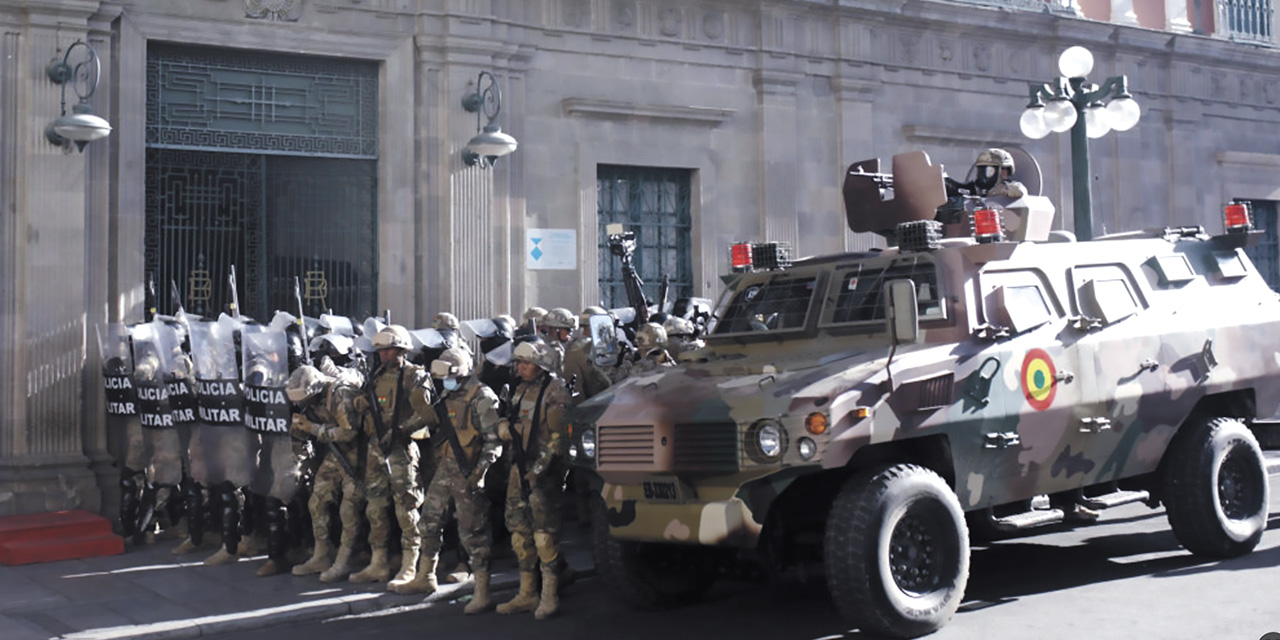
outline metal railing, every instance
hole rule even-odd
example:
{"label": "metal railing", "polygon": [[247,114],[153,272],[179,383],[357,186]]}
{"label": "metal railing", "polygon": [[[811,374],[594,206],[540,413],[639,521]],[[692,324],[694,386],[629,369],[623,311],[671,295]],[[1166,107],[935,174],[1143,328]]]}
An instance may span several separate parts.
{"label": "metal railing", "polygon": [[1274,45],[1273,31],[1274,9],[1271,0],[1216,0],[1216,12],[1217,34],[1218,36],[1236,41]]}

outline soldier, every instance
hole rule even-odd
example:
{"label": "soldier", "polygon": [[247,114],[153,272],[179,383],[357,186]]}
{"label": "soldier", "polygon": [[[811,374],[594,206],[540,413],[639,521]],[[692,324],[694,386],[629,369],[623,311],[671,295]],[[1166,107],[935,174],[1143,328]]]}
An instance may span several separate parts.
{"label": "soldier", "polygon": [[471,558],[471,568],[476,580],[473,598],[464,611],[469,614],[486,610],[490,604],[488,591],[491,541],[488,519],[489,504],[484,491],[485,474],[501,452],[498,431],[498,399],[496,394],[472,375],[474,370],[471,356],[459,347],[444,351],[431,366],[431,376],[442,381],[444,392],[427,421],[433,425],[432,441],[437,470],[427,490],[421,528],[423,543],[416,577],[411,581],[400,583],[393,581],[388,588],[398,593],[433,593],[438,589],[436,570],[443,529],[451,502],[457,513],[461,545]]}
{"label": "soldier", "polygon": [[410,582],[415,576],[421,539],[418,526],[423,495],[418,479],[419,455],[417,440],[426,437],[425,417],[431,410],[431,386],[427,372],[421,367],[406,361],[406,355],[412,347],[411,337],[403,326],[392,325],[378,331],[371,340],[380,364],[366,383],[361,405],[367,409],[363,428],[371,441],[366,469],[366,514],[370,522],[371,561],[368,567],[350,577],[350,581],[357,583],[386,581],[389,576],[387,549],[390,526],[385,517],[386,508],[393,503],[402,534],[402,565],[395,582]]}
{"label": "soldier", "polygon": [[655,323],[644,323],[636,332],[637,359],[633,362],[624,363],[620,368],[620,379],[636,374],[674,365],[674,361],[667,349],[667,335],[662,326]]}
{"label": "soldier", "polygon": [[[499,614],[534,611],[536,619],[543,619],[557,612],[559,573],[564,567],[559,548],[560,496],[563,485],[567,438],[566,411],[570,404],[568,389],[555,375],[556,363],[555,351],[548,345],[540,342],[524,342],[515,348],[516,370],[522,381],[513,393],[508,417],[499,426],[500,437],[511,442],[513,460],[508,479],[505,518],[520,571],[520,589],[515,598],[497,608]],[[542,582],[541,598],[536,591],[537,576],[533,571],[541,564]]]}
{"label": "soldier", "polygon": [[[327,445],[327,450],[314,477],[312,492],[308,503],[315,543],[311,559],[293,568],[292,573],[300,576],[320,573],[322,581],[333,582],[347,577],[351,571],[349,566],[359,528],[361,511],[365,507],[361,484],[363,480],[359,471],[359,449],[368,444],[360,442],[359,419],[355,412],[356,399],[360,397],[359,386],[350,383],[347,379],[329,376],[313,366],[303,365],[291,374],[285,393],[295,408],[291,429],[295,436]],[[329,536],[330,526],[329,505],[340,498],[342,532],[336,559],[331,563],[329,557],[331,546]]]}
{"label": "soldier", "polygon": [[522,324],[516,329],[515,334],[516,338],[528,338],[532,332],[536,336],[536,330],[542,323],[548,311],[542,307],[532,306],[527,309],[522,317]]}
{"label": "soldier", "polygon": [[705,347],[705,342],[696,336],[696,328],[693,322],[677,316],[671,316],[664,322],[663,327],[667,335],[669,351],[675,356],[687,351],[694,351]]}
{"label": "soldier", "polygon": [[978,195],[986,197],[1006,197],[1012,199],[1018,199],[1028,194],[1023,183],[1010,179],[1016,167],[1012,155],[1003,149],[993,148],[984,151],[979,154],[975,163],[977,172],[974,182]]}
{"label": "soldier", "polygon": [[564,348],[562,371],[562,377],[571,383],[571,390],[575,404],[587,399],[605,390],[612,383],[607,372],[595,364],[592,349],[592,340],[590,335],[589,320],[590,316],[608,314],[603,308],[594,306],[585,308],[580,318],[575,318],[573,324],[575,330],[572,334],[565,337],[567,341]]}

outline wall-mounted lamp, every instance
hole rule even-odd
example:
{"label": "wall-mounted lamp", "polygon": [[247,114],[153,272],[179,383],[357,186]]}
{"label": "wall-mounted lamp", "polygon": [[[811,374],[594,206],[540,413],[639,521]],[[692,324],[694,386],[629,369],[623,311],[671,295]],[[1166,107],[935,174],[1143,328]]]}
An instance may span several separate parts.
{"label": "wall-mounted lamp", "polygon": [[[476,91],[463,97],[462,105],[465,111],[477,113],[477,135],[469,140],[462,152],[462,158],[467,167],[479,164],[484,167],[492,166],[496,159],[514,152],[518,145],[517,140],[511,136],[502,132],[499,126],[493,122],[501,110],[501,96],[496,80],[492,74],[486,71],[480,71],[476,85]],[[487,118],[487,124],[481,126],[481,115]]]}
{"label": "wall-mounted lamp", "polygon": [[[55,56],[46,67],[46,73],[54,83],[61,85],[61,115],[44,129],[46,138],[52,144],[64,147],[69,152],[71,142],[82,152],[87,143],[108,136],[112,129],[108,121],[94,114],[87,100],[95,93],[100,77],[100,62],[95,50],[86,42],[77,40],[67,50],[60,60]],[[66,105],[66,90],[69,83],[80,100],[72,109],[72,113],[68,116]],[[70,63],[72,52],[83,46],[85,57],[73,65]]]}

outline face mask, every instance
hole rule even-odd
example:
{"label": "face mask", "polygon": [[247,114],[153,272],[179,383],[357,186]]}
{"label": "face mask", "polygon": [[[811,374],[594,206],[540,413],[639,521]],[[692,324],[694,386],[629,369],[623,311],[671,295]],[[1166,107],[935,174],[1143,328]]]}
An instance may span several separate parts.
{"label": "face mask", "polygon": [[443,387],[445,390],[452,391],[458,389],[460,385],[458,379],[450,377],[451,378],[443,378]]}

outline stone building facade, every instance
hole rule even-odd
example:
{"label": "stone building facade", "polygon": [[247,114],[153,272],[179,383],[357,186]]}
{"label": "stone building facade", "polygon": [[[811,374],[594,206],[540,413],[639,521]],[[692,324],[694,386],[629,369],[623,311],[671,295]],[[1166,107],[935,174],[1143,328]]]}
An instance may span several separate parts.
{"label": "stone building facade", "polygon": [[[168,45],[367,62],[376,83],[376,152],[362,156],[372,169],[373,283],[364,284],[372,304],[406,325],[425,326],[436,312],[449,310],[464,318],[516,312],[531,304],[577,308],[599,301],[601,271],[598,191],[601,167],[675,169],[687,180],[687,225],[675,230],[683,236],[688,293],[715,298],[731,242],[744,239],[788,240],[798,256],[865,248],[875,241],[846,231],[840,196],[842,173],[851,162],[920,148],[960,176],[986,146],[1021,147],[1039,160],[1047,194],[1063,212],[1071,212],[1070,136],[1025,140],[1017,126],[1031,83],[1053,79],[1060,50],[1077,43],[1094,51],[1096,77],[1125,74],[1144,114],[1136,129],[1090,141],[1096,233],[1187,223],[1218,229],[1221,206],[1232,198],[1280,201],[1280,148],[1271,132],[1280,124],[1280,58],[1273,49],[1197,34],[1087,19],[1070,6],[861,0],[0,0],[0,515],[68,508],[110,509],[117,475],[107,451],[95,326],[142,319],[148,248],[148,149],[160,147],[148,132],[159,88],[148,81],[148,63]],[[49,81],[45,65],[79,38],[91,44],[102,60],[101,79],[90,103],[115,129],[80,152],[48,143],[43,130],[59,113],[62,87]],[[461,107],[483,70],[494,75],[503,94],[497,124],[520,141],[518,151],[489,166],[464,164],[460,151],[477,130],[477,116]],[[529,229],[570,231],[559,269],[532,269]],[[1070,229],[1072,216],[1060,214],[1055,226]]]}

